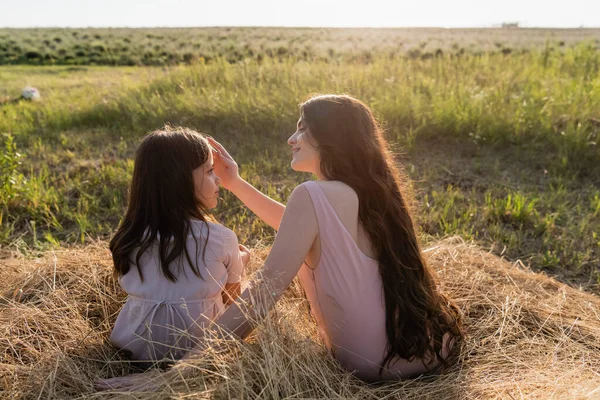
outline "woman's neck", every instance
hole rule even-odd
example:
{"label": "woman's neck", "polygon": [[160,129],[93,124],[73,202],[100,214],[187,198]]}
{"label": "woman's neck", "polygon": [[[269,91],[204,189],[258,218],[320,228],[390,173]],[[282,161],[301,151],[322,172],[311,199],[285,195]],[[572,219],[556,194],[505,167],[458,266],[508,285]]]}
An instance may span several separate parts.
{"label": "woman's neck", "polygon": [[319,181],[325,181],[330,180],[326,178],[321,171],[320,168],[317,168],[314,172],[313,170],[313,175],[315,175]]}

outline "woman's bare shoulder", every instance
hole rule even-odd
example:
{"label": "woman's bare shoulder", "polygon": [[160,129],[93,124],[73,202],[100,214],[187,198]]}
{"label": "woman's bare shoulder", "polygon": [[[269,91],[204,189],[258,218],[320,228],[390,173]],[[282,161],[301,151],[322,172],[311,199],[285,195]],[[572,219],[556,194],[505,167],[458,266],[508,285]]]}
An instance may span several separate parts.
{"label": "woman's bare shoulder", "polygon": [[314,181],[323,191],[327,197],[331,201],[339,201],[343,203],[351,203],[358,202],[358,196],[354,189],[345,183],[340,181]]}

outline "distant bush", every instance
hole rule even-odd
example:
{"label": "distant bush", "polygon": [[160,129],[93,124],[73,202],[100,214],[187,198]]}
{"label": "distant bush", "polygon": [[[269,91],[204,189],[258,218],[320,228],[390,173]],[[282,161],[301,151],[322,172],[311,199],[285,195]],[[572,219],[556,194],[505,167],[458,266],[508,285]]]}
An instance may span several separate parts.
{"label": "distant bush", "polygon": [[26,58],[30,60],[32,59],[41,58],[42,56],[39,52],[30,50],[32,51],[28,51],[24,54]]}
{"label": "distant bush", "polygon": [[91,48],[94,50],[101,52],[105,52],[106,50],[106,48],[104,44],[100,42],[94,42],[91,44]]}
{"label": "distant bush", "polygon": [[183,59],[185,63],[189,64],[193,62],[196,58],[196,57],[197,56],[192,53],[184,53],[183,55]]}
{"label": "distant bush", "polygon": [[[283,46],[279,46],[277,49],[277,55],[281,57],[282,56],[286,56],[284,55],[288,54],[288,48],[287,48]],[[330,55],[333,55],[331,52]]]}
{"label": "distant bush", "polygon": [[407,52],[407,57],[413,59],[419,58],[421,55],[421,51],[418,49],[412,49]]}

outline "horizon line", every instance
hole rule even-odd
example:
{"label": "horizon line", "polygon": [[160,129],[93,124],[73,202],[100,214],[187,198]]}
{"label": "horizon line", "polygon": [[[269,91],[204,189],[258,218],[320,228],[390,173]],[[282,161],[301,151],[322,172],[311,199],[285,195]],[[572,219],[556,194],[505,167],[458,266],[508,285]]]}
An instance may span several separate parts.
{"label": "horizon line", "polygon": [[[506,22],[498,24],[481,26],[376,26],[302,26],[290,25],[286,26],[276,25],[190,25],[182,25],[178,26],[172,25],[140,26],[56,26],[49,25],[39,26],[0,26],[0,29],[178,29],[195,28],[199,29],[206,28],[268,28],[291,29],[447,29],[451,30],[466,29],[504,29],[508,30],[529,29],[600,29],[600,26],[523,26],[516,22]],[[503,26],[503,24],[519,24],[515,26]]]}

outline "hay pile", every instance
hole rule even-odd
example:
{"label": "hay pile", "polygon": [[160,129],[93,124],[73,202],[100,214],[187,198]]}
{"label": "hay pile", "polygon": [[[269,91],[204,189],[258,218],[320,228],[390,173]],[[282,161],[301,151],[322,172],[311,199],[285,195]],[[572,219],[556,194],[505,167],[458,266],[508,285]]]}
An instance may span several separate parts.
{"label": "hay pile", "polygon": [[[441,285],[457,301],[464,312],[468,335],[456,364],[438,376],[369,387],[342,371],[321,346],[316,336],[315,327],[296,284],[248,342],[229,342],[229,352],[212,352],[185,369],[186,373],[166,380],[162,374],[157,379],[159,387],[152,392],[123,396],[129,398],[281,398],[285,397],[322,398],[484,398],[600,398],[600,297],[579,291],[542,275],[531,273],[454,238],[435,244],[426,254],[438,271]],[[84,248],[52,252],[37,260],[26,260],[16,257],[0,261],[0,397],[21,399],[86,397],[114,399],[115,393],[94,393],[93,382],[99,377],[118,376],[132,371],[127,363],[119,359],[114,350],[106,341],[124,296],[111,277],[111,261],[104,243]],[[254,268],[265,257],[266,249],[256,249]]]}

